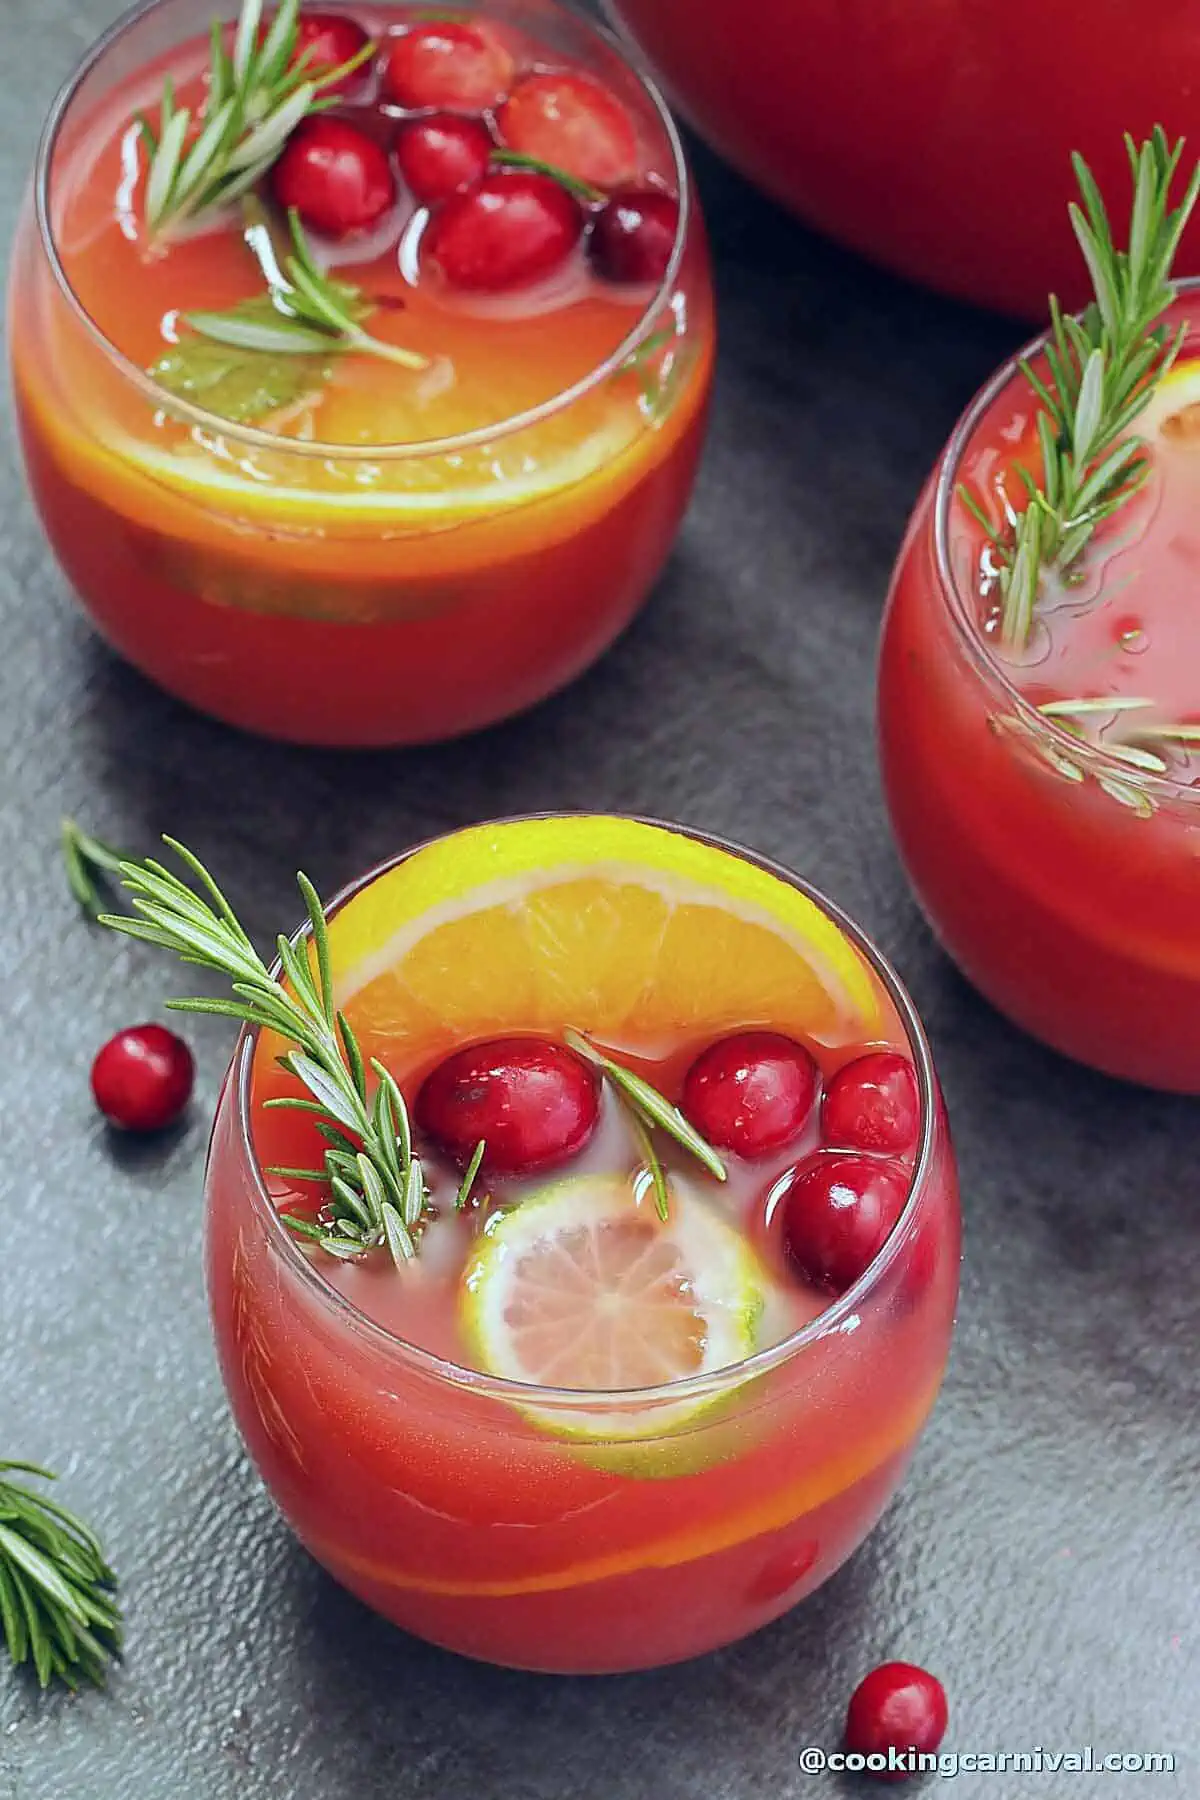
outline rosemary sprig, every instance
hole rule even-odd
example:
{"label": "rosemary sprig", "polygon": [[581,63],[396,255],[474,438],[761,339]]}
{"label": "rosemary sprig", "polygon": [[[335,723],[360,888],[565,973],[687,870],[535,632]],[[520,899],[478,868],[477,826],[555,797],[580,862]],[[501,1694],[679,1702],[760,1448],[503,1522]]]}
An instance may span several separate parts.
{"label": "rosemary sprig", "polygon": [[16,1667],[31,1661],[43,1690],[56,1678],[75,1690],[83,1679],[102,1686],[108,1661],[121,1653],[121,1614],[115,1598],[116,1577],[106,1562],[99,1539],[88,1526],[49,1497],[10,1477],[25,1475],[52,1482],[56,1477],[34,1464],[0,1460],[0,1621],[10,1657]]}
{"label": "rosemary sprig", "polygon": [[297,210],[288,210],[291,245],[281,267],[275,258],[269,230],[260,208],[250,214],[245,234],[268,283],[268,296],[254,298],[222,313],[200,311],[184,314],[185,321],[202,337],[233,348],[274,354],[327,355],[332,349],[369,354],[414,371],[429,367],[426,357],[374,337],[361,324],[376,308],[356,285],[331,277],[316,264]]}
{"label": "rosemary sprig", "polygon": [[1055,296],[1050,299],[1051,333],[1044,352],[1048,381],[1025,359],[1018,365],[1042,405],[1037,424],[1042,469],[1040,481],[1023,468],[1018,471],[1027,495],[1025,507],[996,526],[981,501],[960,485],[959,496],[986,531],[993,547],[1002,604],[1001,629],[1004,645],[1018,650],[1027,642],[1047,572],[1069,578],[1098,525],[1118,511],[1141,487],[1151,471],[1144,440],[1129,431],[1178,352],[1184,332],[1172,337],[1161,320],[1177,292],[1169,276],[1179,240],[1200,194],[1200,166],[1194,170],[1180,204],[1172,210],[1169,193],[1183,154],[1183,139],[1171,147],[1160,126],[1140,146],[1126,136],[1134,193],[1127,249],[1117,250],[1104,203],[1089,167],[1077,153],[1071,160],[1083,203],[1069,206],[1071,222],[1091,275],[1095,298],[1079,318],[1064,316]]}
{"label": "rosemary sprig", "polygon": [[667,1217],[667,1187],[665,1175],[654,1148],[651,1132],[656,1126],[697,1159],[719,1182],[727,1180],[727,1172],[719,1155],[695,1129],[679,1110],[644,1078],[604,1055],[585,1036],[573,1029],[567,1029],[563,1035],[569,1046],[598,1068],[628,1112],[654,1184],[657,1208],[662,1219]]}
{"label": "rosemary sprig", "polygon": [[[1186,756],[1200,749],[1200,722],[1139,723],[1132,717],[1130,723],[1123,725],[1119,735],[1104,739],[1097,747],[1133,768],[1160,775],[1169,773],[1170,765],[1165,757],[1147,745],[1178,749]],[[1088,719],[1121,718],[1154,707],[1155,701],[1146,698],[1121,696],[1097,696],[1088,698],[1062,699],[1041,703],[1037,709],[1041,715],[1086,742],[1085,724]]]}
{"label": "rosemary sprig", "polygon": [[63,818],[61,825],[61,847],[67,879],[72,893],[83,911],[95,922],[103,909],[102,889],[119,877],[124,858],[122,853],[86,832],[72,818]]}
{"label": "rosemary sprig", "polygon": [[218,19],[212,23],[206,100],[198,122],[190,108],[178,106],[172,79],[164,80],[156,129],[142,116],[138,121],[148,158],[143,207],[147,231],[156,239],[249,191],[269,169],[293,130],[307,115],[324,110],[335,101],[321,92],[346,76],[375,53],[371,43],[338,68],[312,73],[306,52],[297,57],[299,0],[281,0],[269,28],[263,32],[264,0],[243,0],[231,49],[226,48],[224,28]]}
{"label": "rosemary sprig", "polygon": [[198,893],[157,860],[123,861],[119,871],[136,917],[103,915],[99,922],[126,935],[176,953],[183,961],[223,974],[231,983],[231,998],[192,997],[168,1002],[172,1009],[225,1016],[275,1032],[295,1046],[279,1060],[307,1091],[305,1096],[280,1096],[264,1105],[310,1113],[326,1146],[321,1168],[268,1170],[292,1180],[321,1183],[325,1194],[315,1221],[282,1214],[287,1227],[341,1260],[355,1260],[384,1247],[398,1267],[413,1257],[429,1203],[420,1159],[413,1154],[409,1121],[403,1096],[391,1073],[375,1058],[367,1067],[352,1027],[336,1007],[327,923],[316,889],[303,873],[297,875],[315,952],[315,974],[305,953],[282,935],[277,940],[278,957],[287,986],[272,977],[217,884],[202,863],[175,838],[163,838],[199,886]]}

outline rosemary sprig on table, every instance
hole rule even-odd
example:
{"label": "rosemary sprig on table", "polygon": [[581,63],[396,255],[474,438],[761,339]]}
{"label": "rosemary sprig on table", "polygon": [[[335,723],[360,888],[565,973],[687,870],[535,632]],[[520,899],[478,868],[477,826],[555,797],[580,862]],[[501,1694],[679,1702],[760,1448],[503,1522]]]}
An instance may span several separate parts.
{"label": "rosemary sprig on table", "polygon": [[217,19],[212,25],[206,100],[195,136],[193,109],[178,106],[171,78],[164,81],[156,129],[144,116],[138,119],[148,159],[143,208],[149,235],[159,238],[249,191],[270,168],[290,134],[304,118],[335,103],[321,93],[367,60],[376,50],[372,43],[338,68],[311,73],[306,52],[297,57],[299,0],[281,0],[270,26],[263,31],[264,0],[243,0],[231,49],[226,48],[224,25]]}
{"label": "rosemary sprig on table", "polygon": [[93,922],[98,920],[103,910],[102,890],[119,880],[124,857],[121,852],[86,832],[72,818],[63,818],[61,825],[61,848],[69,887],[81,908]]}
{"label": "rosemary sprig on table", "polygon": [[1072,160],[1083,204],[1070,204],[1071,222],[1091,274],[1095,298],[1079,318],[1064,316],[1055,296],[1050,299],[1051,333],[1044,352],[1048,381],[1025,359],[1018,365],[1043,407],[1037,422],[1042,469],[1040,479],[1020,468],[1027,504],[997,526],[976,497],[961,485],[958,494],[984,528],[992,544],[1001,599],[1001,632],[1006,647],[1019,650],[1027,641],[1046,574],[1069,578],[1098,525],[1119,510],[1141,487],[1151,471],[1143,440],[1129,431],[1178,352],[1184,332],[1172,337],[1161,320],[1176,294],[1169,275],[1179,241],[1200,193],[1200,167],[1194,170],[1180,205],[1171,210],[1169,193],[1183,154],[1183,140],[1171,147],[1160,127],[1140,146],[1126,136],[1134,193],[1127,249],[1116,248],[1105,206],[1089,167],[1077,153]]}
{"label": "rosemary sprig on table", "polygon": [[581,1033],[569,1028],[564,1034],[567,1044],[596,1067],[608,1082],[628,1113],[654,1187],[657,1211],[664,1220],[668,1217],[668,1191],[665,1173],[653,1143],[652,1130],[659,1128],[697,1159],[719,1182],[727,1180],[727,1172],[719,1155],[695,1129],[681,1112],[644,1078],[604,1055]]}
{"label": "rosemary sprig on table", "polygon": [[198,893],[157,860],[123,861],[120,872],[137,917],[104,915],[100,922],[126,935],[176,953],[184,961],[222,974],[231,982],[231,998],[192,997],[168,1002],[172,1009],[225,1016],[276,1033],[295,1046],[279,1060],[307,1091],[305,1096],[281,1096],[263,1104],[308,1112],[326,1145],[321,1168],[268,1170],[287,1179],[322,1183],[326,1196],[315,1221],[282,1213],[286,1226],[341,1260],[353,1260],[384,1247],[398,1267],[413,1257],[429,1201],[420,1160],[413,1152],[408,1114],[398,1083],[381,1062],[371,1059],[374,1093],[356,1036],[335,1002],[327,922],[316,890],[304,874],[296,876],[310,924],[316,964],[315,973],[306,954],[281,935],[276,946],[287,988],[272,977],[210,873],[185,846],[167,836],[164,840],[199,886]]}
{"label": "rosemary sprig on table", "polygon": [[10,1477],[25,1475],[52,1482],[56,1477],[34,1464],[0,1460],[0,1621],[11,1660],[17,1667],[31,1661],[42,1689],[57,1677],[74,1690],[82,1679],[103,1685],[108,1660],[121,1654],[121,1616],[115,1597],[116,1577],[104,1558],[101,1543],[89,1526],[47,1496]]}

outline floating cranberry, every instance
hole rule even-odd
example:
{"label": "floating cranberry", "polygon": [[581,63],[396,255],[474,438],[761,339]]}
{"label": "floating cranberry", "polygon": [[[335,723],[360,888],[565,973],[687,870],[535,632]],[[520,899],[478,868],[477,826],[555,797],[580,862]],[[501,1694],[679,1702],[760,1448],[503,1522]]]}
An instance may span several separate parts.
{"label": "floating cranberry", "polygon": [[175,1123],[188,1103],[194,1083],[194,1062],[187,1044],[178,1036],[159,1024],[148,1023],[121,1030],[98,1053],[91,1068],[91,1087],[98,1108],[112,1124],[134,1132],[154,1132]]}
{"label": "floating cranberry", "polygon": [[920,1128],[920,1104],[915,1070],[908,1058],[893,1052],[871,1052],[842,1067],[830,1081],[822,1106],[822,1134],[826,1143],[839,1148],[869,1150],[896,1154],[913,1150]]}
{"label": "floating cranberry", "polygon": [[[887,1759],[890,1752],[933,1754],[942,1743],[948,1726],[948,1705],[944,1687],[934,1676],[917,1666],[899,1661],[879,1666],[864,1678],[850,1699],[844,1736],[846,1750],[862,1756]],[[904,1780],[916,1770],[868,1768],[867,1772],[892,1781]]]}
{"label": "floating cranberry", "polygon": [[753,1159],[792,1143],[804,1129],[816,1100],[820,1072],[806,1048],[786,1036],[768,1031],[745,1031],[718,1040],[697,1056],[684,1080],[682,1111],[710,1144]]}
{"label": "floating cranberry", "polygon": [[641,284],[659,283],[664,277],[671,259],[679,227],[680,210],[678,200],[657,189],[623,189],[611,196],[594,220],[588,251],[594,268],[603,279],[616,283]]}
{"label": "floating cranberry", "polygon": [[296,208],[304,225],[330,238],[344,238],[369,229],[383,217],[396,199],[396,183],[387,154],[378,143],[351,124],[331,116],[318,116],[301,125],[286,145],[270,176],[275,199],[283,209]]}
{"label": "floating cranberry", "polygon": [[457,20],[449,19],[421,24],[393,39],[381,72],[384,96],[395,104],[410,109],[436,108],[478,114],[499,104],[509,89],[514,71],[513,60],[501,42],[483,26]]}
{"label": "floating cranberry", "polygon": [[593,1067],[563,1045],[527,1037],[506,1037],[474,1045],[452,1054],[427,1077],[417,1096],[415,1112],[419,1127],[462,1167],[468,1163],[481,1139],[487,1146],[482,1169],[493,1176],[528,1176],[566,1161],[584,1147],[595,1127],[599,1110],[599,1083]]}
{"label": "floating cranberry", "polygon": [[[362,53],[370,42],[369,35],[363,26],[346,14],[329,12],[302,12],[297,21],[297,58],[304,56],[304,74],[319,82],[324,74],[340,67]],[[321,92],[327,95],[347,95],[364,85],[368,72],[365,58],[363,63],[334,82],[321,84]]]}
{"label": "floating cranberry", "polygon": [[422,240],[422,251],[454,289],[495,293],[525,286],[550,274],[567,259],[583,231],[583,213],[577,201],[558,183],[545,174],[516,171],[491,173],[465,193],[452,197],[434,214]]}
{"label": "floating cranberry", "polygon": [[484,122],[446,112],[408,121],[398,128],[393,147],[402,175],[414,198],[423,205],[434,205],[480,180],[486,174],[493,148],[491,136]]}
{"label": "floating cranberry", "polygon": [[497,126],[507,147],[559,168],[576,179],[608,190],[629,182],[637,175],[639,160],[637,136],[628,113],[612,92],[598,81],[583,73],[532,73],[520,81],[498,114]]}
{"label": "floating cranberry", "polygon": [[792,1174],[782,1196],[784,1241],[789,1256],[812,1283],[835,1295],[843,1294],[866,1271],[898,1220],[907,1199],[910,1178],[902,1166],[877,1158],[858,1154],[821,1151],[806,1160]]}

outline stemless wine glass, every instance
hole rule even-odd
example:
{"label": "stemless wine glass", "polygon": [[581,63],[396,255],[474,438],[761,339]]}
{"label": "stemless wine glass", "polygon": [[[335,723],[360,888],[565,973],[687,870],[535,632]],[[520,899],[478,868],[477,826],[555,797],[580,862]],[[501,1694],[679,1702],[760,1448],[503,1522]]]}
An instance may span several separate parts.
{"label": "stemless wine glass", "polygon": [[[1092,740],[1072,726],[1089,713],[1100,721],[1154,717],[1141,698],[1125,699],[1099,660],[1095,669],[1097,693],[1075,718],[1046,691],[1048,706],[1032,703],[1027,678],[1044,667],[1036,655],[1028,668],[1006,661],[980,632],[976,606],[980,549],[978,526],[960,498],[1011,460],[1013,421],[1032,418],[1031,392],[1015,358],[999,370],[963,414],[916,509],[896,568],[884,626],[879,676],[881,754],[887,799],[900,850],[921,904],[947,951],[982,993],[1015,1022],[1063,1053],[1117,1076],[1168,1089],[1200,1092],[1200,963],[1195,925],[1200,894],[1200,794],[1178,755],[1172,762],[1102,734]],[[1169,645],[1172,615],[1191,611],[1195,588],[1187,547],[1162,520],[1154,478],[1118,519],[1116,537],[1132,546],[1106,591],[1079,595],[1114,645],[1138,604],[1128,577],[1154,591],[1144,605]],[[1166,325],[1188,330],[1175,378],[1192,383],[1200,284],[1186,281]],[[1146,633],[1138,627],[1125,665],[1135,697],[1147,679]],[[1037,360],[1040,343],[1022,353]]]}
{"label": "stemless wine glass", "polygon": [[[319,443],[228,422],[165,390],[108,340],[79,296],[72,266],[80,247],[62,236],[65,200],[95,176],[89,146],[97,118],[145,72],[148,95],[167,57],[237,11],[231,0],[154,0],[127,15],[94,47],[53,105],[14,249],[8,322],[18,418],[30,484],[52,547],[94,623],[115,649],[174,694],[227,722],[283,739],[339,745],[395,744],[448,737],[508,716],[568,682],[607,647],[645,599],[672,545],[688,500],[703,436],[713,350],[711,290],[704,236],[678,135],[660,98],[591,21],[554,0],[472,0],[453,9],[519,28],[602,79],[623,102],[670,177],[681,204],[670,266],[611,355],[545,403],[483,428],[417,443]],[[353,11],[378,30],[407,15],[403,8],[370,3]]]}
{"label": "stemless wine glass", "polygon": [[[672,827],[653,827],[736,858],[811,901],[844,939],[907,1042],[920,1090],[920,1133],[903,1217],[860,1280],[803,1328],[730,1368],[632,1392],[568,1391],[490,1376],[397,1335],[365,1315],[284,1227],[260,1163],[255,1034],[240,1039],[216,1117],[207,1178],[207,1278],[221,1365],[234,1416],[263,1479],[299,1538],[332,1575],[389,1619],[427,1640],[490,1662],[552,1672],[601,1672],[649,1667],[693,1656],[763,1626],[828,1578],[868,1533],[899,1482],[943,1377],[957,1291],[959,1240],[954,1160],[927,1039],[897,975],[855,925],[789,872],[732,845]],[[338,913],[429,848],[460,857],[461,832],[369,871],[330,908],[336,956]],[[525,1014],[495,1018],[494,1029],[529,1028]],[[525,820],[476,829],[502,837]],[[696,968],[697,1000],[703,999],[704,969]]]}

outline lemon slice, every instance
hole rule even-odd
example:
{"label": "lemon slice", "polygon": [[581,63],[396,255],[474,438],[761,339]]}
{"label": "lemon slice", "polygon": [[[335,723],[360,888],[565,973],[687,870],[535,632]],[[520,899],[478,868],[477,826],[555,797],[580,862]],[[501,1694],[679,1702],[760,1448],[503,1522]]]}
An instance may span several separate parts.
{"label": "lemon slice", "polygon": [[1144,411],[1133,423],[1133,431],[1148,441],[1160,440],[1171,447],[1200,448],[1200,357],[1178,359],[1156,388]]}
{"label": "lemon slice", "polygon": [[[750,1246],[706,1204],[673,1179],[668,1220],[662,1221],[636,1181],[613,1175],[587,1175],[558,1184],[489,1220],[464,1275],[462,1323],[478,1367],[492,1375],[541,1387],[614,1393],[659,1386],[725,1369],[752,1354],[764,1301],[765,1275]],[[660,1402],[613,1400],[594,1409],[522,1407],[528,1416],[556,1435],[591,1442],[627,1441],[671,1431],[723,1398],[706,1394],[673,1400],[666,1393]]]}

